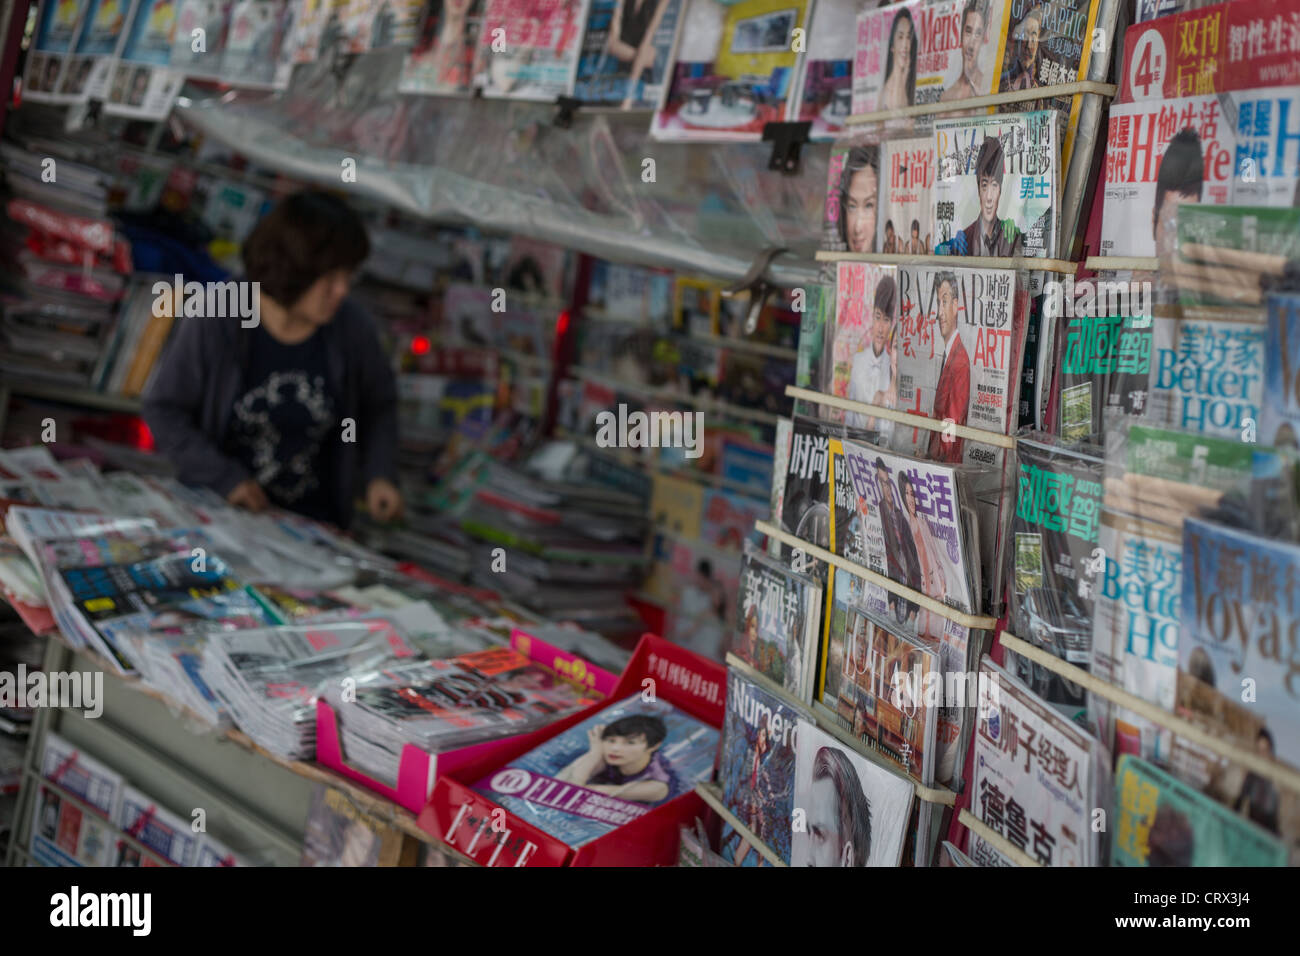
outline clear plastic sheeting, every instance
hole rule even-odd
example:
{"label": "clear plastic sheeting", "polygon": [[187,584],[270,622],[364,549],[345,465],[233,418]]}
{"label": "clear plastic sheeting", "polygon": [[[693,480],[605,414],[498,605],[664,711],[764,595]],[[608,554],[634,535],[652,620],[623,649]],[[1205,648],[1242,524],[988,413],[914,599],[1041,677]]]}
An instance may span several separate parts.
{"label": "clear plastic sheeting", "polygon": [[649,139],[647,115],[578,110],[570,129],[555,126],[553,105],[480,99],[413,96],[396,93],[402,51],[383,51],[331,63],[320,62],[299,67],[289,92],[278,95],[236,90],[222,94],[187,91],[176,113],[209,137],[230,146],[254,162],[321,185],[340,184],[418,216],[533,237],[611,259],[710,273],[727,278],[741,278],[766,246],[790,248],[771,268],[776,281],[792,284],[816,281],[812,260],[825,192],[828,146],[804,145],[800,174],[790,177],[768,170],[771,144],[732,144],[706,147],[658,143]]}

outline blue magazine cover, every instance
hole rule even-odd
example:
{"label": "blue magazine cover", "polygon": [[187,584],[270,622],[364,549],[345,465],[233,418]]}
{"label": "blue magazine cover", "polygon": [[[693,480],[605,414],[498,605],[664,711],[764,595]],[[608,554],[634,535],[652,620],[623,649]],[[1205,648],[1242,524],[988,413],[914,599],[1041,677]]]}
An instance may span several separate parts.
{"label": "blue magazine cover", "polygon": [[1297,387],[1297,380],[1300,376],[1300,295],[1275,293],[1268,296],[1268,322],[1265,334],[1265,381],[1261,413],[1259,443],[1277,448],[1300,449],[1300,391]]}
{"label": "blue magazine cover", "polygon": [[592,0],[577,69],[574,97],[585,102],[615,105],[625,109],[654,107],[659,103],[678,20],[681,0]]}
{"label": "blue magazine cover", "polygon": [[474,788],[521,818],[573,847],[580,847],[694,788],[695,783],[707,780],[713,768],[719,739],[718,731],[661,700],[647,701],[639,694],[606,708],[477,782]]}
{"label": "blue magazine cover", "polygon": [[[791,850],[791,821],[795,764],[795,747],[798,712],[735,670],[730,670],[728,678],[728,690],[720,774],[725,804],[752,832],[788,864]],[[731,829],[722,841],[721,856],[736,865],[758,866],[764,864],[762,854],[746,844],[737,831]]]}

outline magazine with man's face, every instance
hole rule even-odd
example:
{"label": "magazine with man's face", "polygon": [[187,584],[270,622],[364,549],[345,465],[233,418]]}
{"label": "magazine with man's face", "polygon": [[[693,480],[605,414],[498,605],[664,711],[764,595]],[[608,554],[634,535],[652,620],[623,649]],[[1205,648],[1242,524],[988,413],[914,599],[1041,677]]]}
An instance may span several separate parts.
{"label": "magazine with man's face", "polygon": [[906,838],[914,790],[910,780],[863,757],[808,721],[798,721],[794,799],[794,807],[803,812],[802,826],[793,826],[791,866],[854,867],[896,867],[899,863]]}

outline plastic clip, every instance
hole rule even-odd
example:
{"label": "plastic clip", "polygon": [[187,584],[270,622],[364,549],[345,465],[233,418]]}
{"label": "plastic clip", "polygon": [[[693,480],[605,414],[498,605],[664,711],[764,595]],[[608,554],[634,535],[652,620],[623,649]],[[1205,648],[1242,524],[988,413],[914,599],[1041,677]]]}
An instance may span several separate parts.
{"label": "plastic clip", "polygon": [[557,109],[553,122],[554,126],[563,129],[568,129],[572,127],[575,114],[583,102],[578,99],[562,95],[557,97],[555,105]]}
{"label": "plastic clip", "polygon": [[[771,246],[764,248],[755,259],[748,273],[736,283],[722,290],[722,295],[731,298],[747,291],[751,297],[743,330],[745,335],[752,335],[757,326],[758,319],[770,295],[778,287],[767,277],[767,270],[776,257],[788,251],[786,247]],[[805,124],[768,124],[769,126],[784,125],[809,125]]]}
{"label": "plastic clip", "polygon": [[808,120],[799,122],[769,122],[763,127],[762,138],[764,142],[773,141],[773,148],[768,168],[789,175],[797,173],[799,168],[801,148],[803,144],[809,142],[809,132],[811,124]]}

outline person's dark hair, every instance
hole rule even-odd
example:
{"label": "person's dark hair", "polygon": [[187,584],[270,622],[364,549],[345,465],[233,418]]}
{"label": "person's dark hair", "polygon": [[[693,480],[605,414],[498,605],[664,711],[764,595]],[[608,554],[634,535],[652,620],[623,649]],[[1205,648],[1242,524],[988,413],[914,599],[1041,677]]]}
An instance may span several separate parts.
{"label": "person's dark hair", "polygon": [[982,0],[968,0],[963,10],[961,22],[961,29],[964,33],[964,30],[967,18],[972,14],[979,14],[986,30],[987,28],[987,12]]}
{"label": "person's dark hair", "polygon": [[955,273],[948,270],[940,271],[936,276],[935,289],[935,296],[937,298],[943,285],[947,284],[954,295],[958,293],[958,287]]}
{"label": "person's dark hair", "polygon": [[1257,735],[1257,741],[1260,739],[1266,740],[1269,746],[1271,752],[1276,752],[1274,740],[1270,731],[1265,727],[1261,727]]}
{"label": "person's dark hair", "polygon": [[894,229],[893,225],[892,220],[887,220],[885,226],[887,231],[893,231]]}
{"label": "person's dark hair", "polygon": [[907,490],[911,488],[911,481],[908,475],[904,472],[900,470],[896,480],[901,502],[902,500],[904,507],[906,511]]}
{"label": "person's dark hair", "polygon": [[697,564],[696,570],[700,575],[711,579],[711,563],[706,559],[700,559]]}
{"label": "person's dark hair", "polygon": [[838,834],[842,845],[846,843],[853,845],[853,866],[865,868],[870,853],[871,835],[870,804],[855,771],[846,754],[841,750],[830,747],[823,747],[818,750],[814,762],[812,779],[816,781],[830,779],[836,790],[838,801]]}
{"label": "person's dark hair", "polygon": [[1202,154],[1200,137],[1194,129],[1186,128],[1177,133],[1171,140],[1160,162],[1153,213],[1153,237],[1163,201],[1169,191],[1195,198],[1199,198],[1204,177],[1204,162]]}
{"label": "person's dark hair", "polygon": [[892,23],[886,49],[886,62],[884,75],[887,81],[893,71],[893,46],[896,33],[902,20],[906,19],[912,30],[912,41],[910,49],[910,61],[908,65],[907,88],[907,100],[909,105],[915,104],[915,96],[918,40],[916,29],[909,10],[905,6],[899,10]]}
{"label": "person's dark hair", "polygon": [[[840,177],[839,190],[838,230],[841,241],[847,246],[848,242],[846,216],[850,186],[853,176],[865,168],[870,168],[877,176],[877,190],[879,181],[878,150],[876,146],[855,146],[848,151]],[[874,235],[871,241],[874,249]]]}
{"label": "person's dark hair", "polygon": [[919,234],[919,229],[920,227],[919,220],[913,218],[911,225],[911,230]]}
{"label": "person's dark hair", "polygon": [[878,456],[874,463],[874,468],[884,470],[887,472],[888,470],[883,458]]}
{"label": "person's dark hair", "polygon": [[1215,686],[1216,677],[1212,662],[1207,652],[1201,646],[1193,649],[1188,659],[1188,675],[1212,687]]}
{"label": "person's dark hair", "polygon": [[353,270],[369,255],[370,245],[363,221],[343,200],[322,191],[307,190],[286,197],[258,222],[243,244],[242,256],[247,280],[260,283],[261,291],[286,308],[291,307],[321,276],[338,269]]}
{"label": "person's dark hair", "polygon": [[667,728],[662,718],[653,715],[631,714],[607,725],[602,732],[602,740],[615,736],[630,737],[643,736],[649,749],[663,742],[667,735]]}
{"label": "person's dark hair", "polygon": [[892,321],[897,297],[897,291],[895,281],[892,276],[886,275],[881,280],[876,288],[874,300],[874,307],[879,310]]}
{"label": "person's dark hair", "polygon": [[977,179],[985,177],[995,178],[1000,187],[1004,177],[1004,150],[999,138],[986,136],[982,143],[977,157],[975,170]]}

